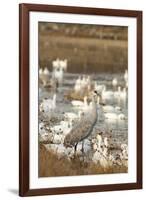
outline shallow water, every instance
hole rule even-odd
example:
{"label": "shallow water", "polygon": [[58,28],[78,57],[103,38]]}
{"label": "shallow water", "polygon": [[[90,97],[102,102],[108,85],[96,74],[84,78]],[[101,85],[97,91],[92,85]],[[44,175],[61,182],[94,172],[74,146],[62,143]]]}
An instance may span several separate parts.
{"label": "shallow water", "polygon": [[[117,144],[118,146],[122,143],[128,143],[128,110],[127,108],[128,100],[121,100],[119,101],[114,99],[112,100],[107,100],[105,101],[106,105],[119,106],[121,107],[121,112],[125,115],[126,119],[122,120],[113,120],[105,119],[103,116],[102,106],[97,109],[98,115],[98,119],[96,124],[92,133],[93,137],[97,132],[102,132],[105,134],[110,132],[112,136],[112,142]],[[64,96],[75,87],[74,86],[76,80],[79,76],[79,74],[75,74],[67,73],[64,76],[64,80],[62,86],[60,86],[57,90],[56,95],[57,93],[56,105],[57,107],[56,112],[58,112],[63,117],[65,112],[72,112],[77,114],[79,110],[79,109],[73,107],[70,101],[65,98]],[[92,80],[96,81],[99,85],[103,84],[106,85],[107,90],[113,90],[112,83],[111,85],[112,81],[113,78],[117,78],[118,82],[118,85],[125,88],[123,74],[109,74],[105,73],[107,74],[90,74]],[[41,83],[39,86],[40,90],[39,95],[39,102],[41,102],[43,98],[52,98],[54,92],[50,89],[42,87]],[[40,113],[39,115],[39,119],[43,119],[42,115]],[[54,125],[58,124],[58,121],[56,124],[54,121]]]}

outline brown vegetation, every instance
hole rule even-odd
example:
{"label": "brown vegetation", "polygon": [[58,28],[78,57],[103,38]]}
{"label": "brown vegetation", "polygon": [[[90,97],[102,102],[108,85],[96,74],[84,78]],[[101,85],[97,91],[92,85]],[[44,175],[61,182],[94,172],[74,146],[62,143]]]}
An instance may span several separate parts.
{"label": "brown vegetation", "polygon": [[[73,73],[82,73],[109,72],[123,72],[127,68],[128,62],[127,64],[128,56],[127,27],[113,27],[97,26],[87,25],[89,26],[78,25],[75,33],[73,35],[71,30],[66,34],[66,30],[68,29],[70,30],[74,29],[74,25],[69,24],[68,26],[56,24],[54,26],[59,28],[57,30],[49,26],[49,29],[47,29],[48,23],[46,25],[39,23],[39,61],[40,67],[48,67],[50,71],[52,68],[52,60],[57,58],[64,59],[68,59],[68,72]],[[121,38],[117,39],[118,35],[123,36],[124,34],[124,39]],[[97,37],[96,35],[101,35],[101,37]],[[90,35],[90,31],[94,33]],[[45,26],[47,28],[40,28]],[[91,31],[92,28],[95,31]],[[111,33],[113,36],[111,39]]]}
{"label": "brown vegetation", "polygon": [[127,172],[127,168],[123,166],[113,166],[106,169],[105,169],[102,167],[91,162],[92,163],[87,163],[79,160],[78,156],[71,161],[70,161],[65,158],[59,159],[56,155],[51,152],[46,150],[45,146],[41,144],[40,146],[39,144],[39,164],[39,177],[43,177],[62,176],[67,176],[82,175],[101,174],[120,173],[125,173]]}
{"label": "brown vegetation", "polygon": [[100,25],[82,24],[78,24],[58,23],[54,23],[40,22],[39,25],[39,31],[42,32],[43,35],[47,35],[46,34],[58,36],[62,35],[76,37],[84,37],[100,39],[115,40],[127,40],[127,27],[121,26],[116,26]]}

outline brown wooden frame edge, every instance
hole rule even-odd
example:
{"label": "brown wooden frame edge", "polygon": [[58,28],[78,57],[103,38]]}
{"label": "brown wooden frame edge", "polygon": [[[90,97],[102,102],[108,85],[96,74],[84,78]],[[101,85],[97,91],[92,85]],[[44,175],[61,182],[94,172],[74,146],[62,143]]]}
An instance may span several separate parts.
{"label": "brown wooden frame edge", "polygon": [[[37,4],[19,4],[19,195],[22,196],[48,195],[64,194],[71,193],[80,193],[95,192],[108,191],[119,190],[142,189],[142,11],[124,10],[97,8],[78,7],[62,6],[51,5]],[[99,15],[116,16],[133,17],[137,18],[137,182],[135,183],[118,184],[102,185],[83,186],[67,187],[55,188],[33,189],[29,189],[29,11],[50,12],[55,12],[80,14]]]}

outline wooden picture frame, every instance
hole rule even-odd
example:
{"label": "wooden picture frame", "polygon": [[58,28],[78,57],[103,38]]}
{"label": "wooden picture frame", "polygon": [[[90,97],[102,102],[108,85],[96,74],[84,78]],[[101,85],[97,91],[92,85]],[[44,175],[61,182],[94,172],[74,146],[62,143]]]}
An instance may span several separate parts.
{"label": "wooden picture frame", "polygon": [[[48,195],[75,193],[100,192],[101,191],[125,190],[134,189],[142,189],[142,11],[124,10],[119,10],[99,8],[75,7],[65,6],[30,4],[20,4],[19,7],[19,71],[20,76],[19,81],[19,95],[20,100],[19,107],[20,112],[19,115],[19,133],[20,131],[19,140],[19,196]],[[30,104],[29,99],[30,95],[29,90],[30,79],[29,78],[29,71],[31,66],[29,64],[30,56],[29,45],[30,41],[29,32],[30,24],[29,22],[30,12],[59,13],[86,15],[91,16],[93,15],[98,16],[109,16],[119,17],[132,18],[136,19],[137,26],[136,30],[136,34],[137,38],[136,45],[137,55],[136,53],[137,61],[136,65],[137,73],[137,89],[136,93],[137,103],[137,111],[136,115],[137,121],[136,133],[137,137],[136,146],[137,146],[136,173],[136,182],[121,183],[113,184],[89,185],[76,186],[62,187],[42,188],[30,189],[30,158],[29,154],[30,150],[29,130],[30,126],[29,117],[30,109],[33,105]]]}

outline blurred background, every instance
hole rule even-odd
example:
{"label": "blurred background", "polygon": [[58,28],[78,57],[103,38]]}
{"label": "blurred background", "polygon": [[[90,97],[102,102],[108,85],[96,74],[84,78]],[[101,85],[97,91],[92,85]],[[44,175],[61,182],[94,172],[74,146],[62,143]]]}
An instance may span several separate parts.
{"label": "blurred background", "polygon": [[50,71],[52,68],[52,61],[58,59],[68,59],[68,72],[73,73],[93,73],[97,72],[120,73],[127,69],[128,53],[128,27],[118,26],[91,25],[83,24],[51,23],[45,22],[39,22],[39,66],[42,68],[47,67]]}

